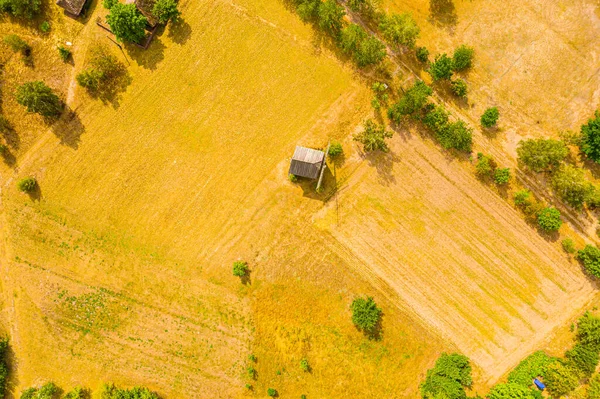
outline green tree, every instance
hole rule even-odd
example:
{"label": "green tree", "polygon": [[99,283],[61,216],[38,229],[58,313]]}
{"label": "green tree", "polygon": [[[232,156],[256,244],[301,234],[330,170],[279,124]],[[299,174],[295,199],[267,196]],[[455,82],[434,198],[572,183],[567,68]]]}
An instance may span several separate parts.
{"label": "green tree", "polygon": [[437,135],[439,141],[442,146],[447,149],[451,148],[468,153],[472,151],[472,129],[468,127],[464,121],[458,120],[450,123],[441,130]]}
{"label": "green tree", "polygon": [[369,334],[375,333],[378,327],[382,314],[382,310],[378,308],[372,297],[363,298],[359,297],[354,299],[351,305],[353,323],[359,328]]}
{"label": "green tree", "polygon": [[125,41],[133,43],[141,43],[145,37],[145,28],[147,25],[147,19],[140,13],[135,4],[124,4],[117,1],[110,9],[110,13],[107,15],[106,20],[115,36],[118,41]]}
{"label": "green tree", "polygon": [[406,116],[414,116],[423,110],[428,102],[428,98],[432,93],[432,89],[422,81],[419,80],[414,83],[412,87],[407,90],[397,103],[392,106],[388,109],[388,118],[399,125]]}
{"label": "green tree", "polygon": [[540,212],[537,217],[540,228],[545,231],[548,232],[558,231],[562,224],[561,216],[560,211],[555,208],[551,207],[547,207]]}
{"label": "green tree", "polygon": [[596,162],[600,162],[600,112],[596,110],[594,119],[589,119],[587,124],[581,126],[580,147],[581,151],[589,158]]}
{"label": "green tree", "polygon": [[108,9],[109,10],[116,4],[120,1],[118,0],[104,0],[103,3],[104,8]]}
{"label": "green tree", "polygon": [[26,42],[17,35],[13,34],[11,34],[3,37],[3,42],[9,46],[10,46],[13,51],[16,52],[22,52],[27,51],[31,49],[27,42]]}
{"label": "green tree", "polygon": [[398,47],[403,46],[409,48],[413,48],[420,32],[420,28],[409,13],[399,14],[385,15],[378,26],[385,40],[391,44]]}
{"label": "green tree", "polygon": [[555,397],[559,397],[567,394],[574,390],[579,384],[579,379],[576,370],[562,362],[557,362],[549,365],[546,372],[545,378],[545,382],[549,392]]}
{"label": "green tree", "polygon": [[591,376],[597,367],[599,360],[599,351],[591,346],[578,342],[573,347],[573,348],[566,352],[565,356],[571,365],[578,370],[587,378]]}
{"label": "green tree", "polygon": [[526,386],[520,384],[512,383],[502,383],[494,386],[490,391],[487,396],[488,399],[537,399],[537,397],[533,391]]}
{"label": "green tree", "polygon": [[71,51],[68,49],[64,47],[59,45],[57,48],[59,53],[59,55],[63,62],[67,62],[71,56]]}
{"label": "green tree", "polygon": [[448,55],[444,53],[435,57],[435,61],[430,65],[429,71],[434,81],[443,80],[451,80],[453,73],[453,63],[452,59],[447,56]]}
{"label": "green tree", "polygon": [[497,184],[502,185],[503,185],[507,184],[510,180],[511,175],[510,168],[499,168],[495,170],[494,175],[494,180]]}
{"label": "green tree", "polygon": [[152,14],[156,16],[160,23],[165,24],[170,20],[175,21],[179,18],[180,14],[181,14],[177,7],[177,3],[173,0],[156,0],[156,1],[152,9]]}
{"label": "green tree", "polygon": [[582,206],[594,189],[593,185],[586,180],[584,174],[583,170],[567,164],[563,164],[553,175],[551,180],[552,186],[556,193],[564,200],[573,207],[578,208]]}
{"label": "green tree", "polygon": [[326,0],[318,6],[318,24],[320,28],[335,37],[340,33],[343,25],[343,18],[345,14],[344,8],[338,4],[336,0]]}
{"label": "green tree", "polygon": [[335,158],[343,154],[343,149],[342,144],[336,141],[333,141],[330,146],[329,149],[328,154],[331,158]]}
{"label": "green tree", "polygon": [[465,45],[462,45],[456,49],[453,56],[452,63],[454,71],[461,71],[469,68],[472,66],[472,62],[474,55],[474,49]]}
{"label": "green tree", "polygon": [[26,83],[18,87],[16,93],[16,99],[18,103],[26,107],[28,112],[33,113],[37,113],[45,117],[57,117],[62,112],[63,106],[57,95],[44,83],[40,81],[36,81]]}
{"label": "green tree", "polygon": [[476,172],[479,176],[484,177],[488,177],[492,175],[494,168],[492,157],[486,156],[482,153],[477,153],[478,160],[476,166]]}
{"label": "green tree", "polygon": [[27,193],[32,192],[36,189],[37,185],[37,180],[33,177],[22,178],[18,183],[18,187],[20,191]]}
{"label": "green tree", "polygon": [[310,371],[310,366],[307,359],[306,358],[302,358],[300,362],[300,367],[303,371],[307,372]]}
{"label": "green tree", "polygon": [[472,369],[468,358],[459,354],[449,354],[443,353],[437,361],[435,365],[432,369],[428,370],[426,380],[421,386],[421,394],[424,399],[436,399],[440,398],[447,399],[467,399],[465,387],[471,387],[472,383]]}
{"label": "green tree", "polygon": [[570,254],[572,254],[576,252],[575,244],[573,240],[570,238],[565,238],[561,243],[562,246],[564,251]]}
{"label": "green tree", "polygon": [[467,96],[468,91],[468,87],[466,83],[463,79],[456,79],[451,82],[451,87],[453,94],[457,96],[457,97],[466,98]]}
{"label": "green tree", "polygon": [[302,20],[307,21],[315,21],[318,19],[320,6],[322,4],[321,0],[296,0],[296,10]]}
{"label": "green tree", "polygon": [[[576,336],[577,341],[585,345],[589,346],[595,350],[600,350],[600,318],[588,312],[587,312],[577,321],[577,327],[578,325]],[[580,259],[584,261],[584,265],[587,261],[596,263],[595,267],[599,270],[598,266],[600,265],[600,251],[596,246],[587,245],[582,252],[585,254],[583,258],[580,255]]]}
{"label": "green tree", "polygon": [[385,152],[389,150],[388,146],[385,140],[387,138],[391,138],[393,134],[385,129],[385,126],[378,124],[371,119],[365,121],[363,131],[353,136],[353,140],[361,143],[365,152],[370,152],[378,150]]}
{"label": "green tree", "polygon": [[423,63],[425,63],[429,61],[429,50],[425,47],[417,47],[415,54],[417,59],[418,60]]}
{"label": "green tree", "polygon": [[0,0],[0,11],[6,12],[16,17],[23,17],[31,19],[41,11],[41,0]]}
{"label": "green tree", "polygon": [[529,139],[518,142],[517,151],[519,161],[530,169],[536,172],[540,172],[558,166],[567,156],[569,151],[565,144],[561,141],[549,139]]}
{"label": "green tree", "polygon": [[366,39],[362,41],[359,45],[358,51],[354,55],[354,59],[357,65],[362,68],[370,65],[374,65],[379,63],[385,58],[386,54],[386,50],[384,44],[375,37],[370,34]]}
{"label": "green tree", "polygon": [[278,394],[277,390],[273,388],[268,388],[267,391],[268,396],[273,397],[277,396]]}
{"label": "green tree", "polygon": [[491,107],[487,109],[486,109],[484,113],[482,115],[480,121],[481,125],[485,128],[490,128],[496,125],[499,117],[499,112],[497,108],[498,107]]}
{"label": "green tree", "polygon": [[600,278],[600,250],[595,246],[587,244],[583,249],[578,251],[577,257],[583,264],[588,273],[596,277]]}
{"label": "green tree", "polygon": [[360,45],[368,36],[367,32],[363,28],[356,24],[352,23],[347,26],[341,31],[340,38],[340,47],[345,54],[352,55],[358,52]]}
{"label": "green tree", "polygon": [[242,277],[246,276],[249,270],[247,263],[248,262],[242,261],[235,261],[233,264],[233,275],[238,277]]}
{"label": "green tree", "polygon": [[86,399],[89,397],[89,393],[84,388],[80,387],[75,387],[64,396],[63,399]]}
{"label": "green tree", "polygon": [[600,374],[596,373],[589,381],[589,385],[587,393],[588,397],[588,399],[600,399]]}
{"label": "green tree", "polygon": [[122,389],[118,388],[113,384],[104,384],[100,393],[100,399],[159,399],[157,394],[144,387],[136,387],[129,389]]}
{"label": "green tree", "polygon": [[521,361],[508,375],[508,382],[526,386],[530,386],[533,378],[541,377],[543,378],[546,374],[547,369],[550,364],[555,363],[558,359],[548,356],[544,351],[537,351]]}

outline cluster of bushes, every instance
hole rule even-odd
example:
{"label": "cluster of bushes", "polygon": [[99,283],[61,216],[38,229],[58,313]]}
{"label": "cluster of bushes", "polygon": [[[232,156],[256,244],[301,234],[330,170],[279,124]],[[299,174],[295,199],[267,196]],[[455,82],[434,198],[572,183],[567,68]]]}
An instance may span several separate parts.
{"label": "cluster of bushes", "polygon": [[[81,387],[77,387],[61,396],[62,390],[52,382],[48,382],[40,387],[31,387],[21,392],[20,399],[53,399],[60,396],[64,399],[86,399],[91,397],[89,390],[85,389]],[[98,396],[101,399],[160,399],[157,394],[144,387],[135,387],[131,389],[124,389],[118,388],[112,384],[104,384]]]}
{"label": "cluster of bushes", "polygon": [[112,96],[118,88],[122,81],[127,75],[125,66],[104,46],[98,45],[92,49],[88,67],[75,76],[79,85],[87,89],[90,94],[103,98]]}
{"label": "cluster of bushes", "polygon": [[[454,95],[464,98],[467,96],[468,90],[466,82],[462,79],[452,79],[454,73],[466,70],[471,68],[474,56],[474,49],[466,45],[462,45],[456,49],[452,58],[445,53],[437,55],[432,63],[430,63],[428,71],[432,77],[434,81],[447,80],[451,82],[451,89]],[[417,54],[418,58],[422,61],[427,59],[428,55],[423,53],[421,49],[421,54]]]}
{"label": "cluster of bushes", "polygon": [[41,0],[0,0],[0,11],[11,15],[17,17],[32,18],[40,12],[42,4]]}
{"label": "cluster of bushes", "polygon": [[449,354],[443,353],[437,360],[435,365],[432,369],[428,370],[425,382],[421,386],[421,394],[423,399],[435,399],[439,398],[450,399],[467,399],[465,388],[472,387],[472,369],[469,360],[466,356],[458,354]]}
{"label": "cluster of bushes", "polygon": [[118,388],[113,384],[105,384],[102,388],[100,396],[101,399],[159,399],[159,396],[155,393],[144,387],[135,387],[130,389],[126,389]]}
{"label": "cluster of bushes", "polygon": [[498,168],[494,160],[489,156],[487,156],[482,153],[478,153],[477,156],[476,171],[477,175],[481,178],[489,178],[493,179],[495,183],[499,185],[503,185],[507,184],[510,180],[511,175],[510,168]]}
{"label": "cluster of bushes", "polygon": [[536,222],[540,228],[542,230],[548,233],[558,231],[562,224],[561,214],[559,210],[553,207],[548,207],[541,202],[537,201],[531,192],[525,189],[516,192],[513,197],[515,205],[530,219]]}

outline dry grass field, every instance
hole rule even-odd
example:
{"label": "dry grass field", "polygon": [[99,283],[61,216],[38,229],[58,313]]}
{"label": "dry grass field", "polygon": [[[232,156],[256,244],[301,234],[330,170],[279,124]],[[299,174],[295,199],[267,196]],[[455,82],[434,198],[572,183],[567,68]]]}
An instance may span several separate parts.
{"label": "dry grass field", "polygon": [[[91,4],[93,13],[84,24],[64,17],[49,3],[54,30],[46,36],[3,19],[0,34],[17,31],[32,43],[35,69],[23,67],[18,58],[3,48],[2,109],[19,136],[8,142],[15,161],[1,166],[0,263],[2,270],[2,325],[11,338],[15,364],[12,391],[51,380],[66,389],[81,384],[95,389],[103,380],[125,385],[146,385],[166,398],[261,397],[272,386],[284,397],[352,398],[415,397],[425,372],[442,351],[459,350],[471,358],[484,385],[493,383],[522,358],[542,345],[595,297],[595,287],[559,248],[559,242],[543,238],[506,202],[505,195],[477,181],[467,160],[455,159],[415,131],[401,131],[391,139],[390,154],[365,158],[349,137],[370,113],[371,94],[360,75],[320,44],[312,29],[277,0],[181,0],[183,22],[160,33],[146,52],[132,47],[120,54],[93,21],[105,12],[100,4]],[[517,136],[554,136],[558,129],[574,128],[598,106],[597,43],[598,17],[591,2],[550,2],[556,12],[536,10],[543,2],[529,2],[513,20],[512,2],[456,1],[458,24],[450,30],[428,23],[427,1],[386,1],[384,7],[413,12],[422,28],[422,42],[435,51],[448,51],[463,41],[477,48],[477,63],[467,79],[471,88],[470,105],[454,105],[475,121],[487,105],[499,105],[503,116],[501,130],[493,140],[477,134],[476,147],[503,154],[510,162]],[[108,44],[128,67],[131,83],[106,105],[75,85],[74,78],[95,42]],[[331,137],[343,142],[347,160],[327,176],[327,195],[317,195],[309,183],[291,184],[286,171],[295,145],[324,146]],[[22,110],[11,96],[18,83],[42,78],[65,98],[70,111],[52,127]],[[351,325],[349,304],[356,295],[373,295],[384,311],[382,340],[370,341]],[[31,197],[17,191],[16,180],[29,175],[37,177],[41,190]],[[233,260],[248,260],[251,271],[248,285],[230,275]],[[61,63],[53,47],[65,41],[73,41],[74,65]],[[569,49],[546,76],[557,42]],[[530,45],[541,26],[548,27],[537,46]],[[312,369],[309,374],[298,367],[301,358],[307,358]],[[258,371],[254,380],[246,375],[250,364]],[[335,179],[340,190],[331,196]]]}

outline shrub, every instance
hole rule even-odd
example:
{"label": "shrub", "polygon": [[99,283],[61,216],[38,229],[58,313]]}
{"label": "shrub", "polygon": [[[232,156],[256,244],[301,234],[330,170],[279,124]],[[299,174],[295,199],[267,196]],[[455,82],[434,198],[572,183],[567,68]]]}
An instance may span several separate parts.
{"label": "shrub", "polygon": [[321,0],[296,0],[296,10],[301,19],[305,21],[314,21],[318,19],[319,9],[321,4],[322,4]]}
{"label": "shrub", "polygon": [[467,97],[468,87],[466,83],[463,79],[456,79],[451,82],[451,89],[454,95],[458,97],[464,98]]}
{"label": "shrub", "polygon": [[595,246],[587,244],[583,249],[578,251],[577,254],[578,259],[582,262],[587,272],[596,277],[600,278],[600,250]]}
{"label": "shrub", "polygon": [[154,4],[152,10],[153,16],[154,14],[161,24],[166,24],[170,20],[175,21],[179,18],[180,14],[181,14],[177,7],[177,3],[173,0],[157,0]]}
{"label": "shrub", "polygon": [[48,382],[41,387],[40,388],[37,392],[36,399],[51,399],[59,392],[59,388],[52,382]]}
{"label": "shrub", "polygon": [[452,62],[453,70],[457,71],[461,71],[469,68],[472,66],[472,62],[474,55],[474,49],[465,45],[462,45],[456,49],[453,56]]}
{"label": "shrub", "polygon": [[307,359],[306,358],[302,358],[300,362],[300,367],[303,371],[307,372],[310,370],[310,366]]}
{"label": "shrub", "polygon": [[37,186],[37,182],[35,178],[31,177],[21,179],[18,183],[18,186],[19,190],[25,193],[29,193],[34,191],[35,190]]}
{"label": "shrub", "polygon": [[499,112],[497,107],[491,107],[487,109],[486,109],[482,115],[480,121],[481,125],[485,128],[490,128],[496,125],[499,117]]}
{"label": "shrub", "polygon": [[388,109],[388,115],[389,119],[398,124],[407,116],[415,116],[423,110],[428,102],[428,98],[434,91],[422,81],[419,80],[414,83],[412,87],[407,90],[397,103]]}
{"label": "shrub", "polygon": [[76,80],[79,85],[89,90],[90,92],[95,93],[99,91],[101,87],[101,83],[104,77],[104,75],[100,71],[93,69],[88,70],[84,70],[76,75]]}
{"label": "shrub", "polygon": [[238,277],[242,277],[246,276],[249,270],[247,263],[248,262],[240,261],[235,261],[233,264],[233,275]]}
{"label": "shrub", "polygon": [[388,146],[385,139],[392,137],[393,134],[385,129],[385,126],[379,125],[371,119],[364,122],[364,130],[353,136],[353,140],[361,143],[365,152],[370,152],[378,150],[385,152],[389,150]]}
{"label": "shrub", "polygon": [[533,378],[539,377],[543,377],[546,375],[547,367],[551,364],[557,361],[557,359],[549,356],[544,351],[537,351],[521,361],[518,366],[511,371],[508,376],[508,382],[526,386],[530,386]]}
{"label": "shrub", "polygon": [[587,393],[588,397],[588,399],[600,399],[600,374],[596,373],[589,381],[589,385]]}
{"label": "shrub", "polygon": [[494,386],[490,391],[487,396],[488,399],[537,399],[534,393],[528,386],[519,384],[511,383],[502,383]]}
{"label": "shrub", "polygon": [[6,132],[12,129],[10,122],[5,116],[1,115],[0,116],[0,132]]}
{"label": "shrub", "polygon": [[8,13],[16,17],[32,18],[41,11],[41,0],[0,0],[0,10]]}
{"label": "shrub", "polygon": [[63,398],[64,399],[86,399],[89,397],[88,392],[84,389],[80,387],[75,387],[75,388],[66,394]]}
{"label": "shrub", "polygon": [[569,204],[576,208],[580,208],[583,204],[593,192],[594,188],[593,185],[586,180],[584,175],[584,171],[571,165],[563,164],[553,175],[551,180],[552,186],[558,195]]}
{"label": "shrub", "polygon": [[247,370],[247,373],[248,377],[254,379],[256,376],[256,371],[252,366],[248,366],[246,372]]}
{"label": "shrub", "polygon": [[3,37],[3,39],[4,43],[11,47],[11,49],[15,52],[22,52],[26,51],[30,49],[30,46],[22,39],[17,35],[13,34],[11,34]]}
{"label": "shrub", "polygon": [[340,36],[340,46],[343,51],[352,57],[354,62],[360,67],[376,64],[382,61],[386,54],[385,47],[378,39],[370,35],[361,27],[355,24],[350,24],[341,31]]}
{"label": "shrub", "polygon": [[107,22],[118,41],[123,41],[135,43],[141,43],[145,37],[145,28],[147,24],[147,19],[139,11],[134,3],[127,4],[116,2],[111,6],[109,14],[105,17]]}
{"label": "shrub", "polygon": [[451,148],[468,153],[471,152],[472,146],[472,129],[468,127],[464,121],[458,119],[458,121],[450,123],[440,132],[437,135],[441,145],[447,149]]}
{"label": "shrub", "polygon": [[446,79],[447,80],[451,80],[453,72],[453,63],[452,59],[447,56],[448,55],[444,53],[435,57],[435,61],[430,65],[429,71],[434,81]]}
{"label": "shrub", "polygon": [[60,58],[64,61],[62,62],[67,62],[71,55],[71,51],[68,49],[62,46],[58,46],[57,48],[59,53]]}
{"label": "shrub", "polygon": [[596,110],[594,119],[589,119],[587,124],[581,126],[580,147],[581,151],[589,158],[596,162],[600,162],[600,112]]}
{"label": "shrub", "polygon": [[333,141],[330,146],[329,148],[328,155],[333,158],[337,157],[343,154],[343,149],[342,144],[336,141]]}
{"label": "shrub", "polygon": [[587,345],[577,342],[571,350],[567,351],[565,355],[570,365],[571,365],[582,373],[584,377],[590,377],[597,367],[599,360],[599,351],[589,345]]}
{"label": "shrub", "polygon": [[519,191],[514,194],[514,199],[515,205],[516,205],[520,207],[526,207],[530,205],[531,205],[532,200],[531,199],[531,192],[525,189]]}
{"label": "shrub", "polygon": [[421,386],[421,393],[423,398],[432,399],[436,398],[459,399],[466,399],[466,394],[464,388],[472,386],[471,366],[467,357],[459,354],[449,354],[443,353],[437,361],[435,365],[432,369],[428,370],[426,380]]}
{"label": "shrub", "polygon": [[576,388],[579,384],[579,380],[577,372],[574,368],[567,365],[562,362],[556,362],[548,365],[545,377],[545,382],[548,390],[553,396],[558,397],[568,394]]}
{"label": "shrub", "polygon": [[494,168],[493,165],[493,160],[489,157],[481,153],[478,153],[477,158],[478,156],[478,160],[476,166],[476,173],[480,176],[482,177],[487,176],[491,176],[492,173]]}
{"label": "shrub", "polygon": [[317,17],[318,15],[318,24],[321,29],[333,36],[336,37],[342,29],[343,23],[343,18],[345,14],[344,8],[338,4],[336,0],[326,0],[318,6]]}
{"label": "shrub", "polygon": [[110,98],[118,89],[119,84],[124,81],[127,75],[125,67],[106,47],[100,45],[92,48],[88,67],[75,76],[79,85],[87,89],[90,94],[102,98]]}
{"label": "shrub", "polygon": [[541,229],[547,232],[551,232],[559,230],[562,224],[560,211],[552,207],[548,207],[539,212],[538,217],[538,223]]}
{"label": "shrub", "polygon": [[399,14],[385,15],[378,26],[385,40],[389,43],[397,47],[404,46],[409,48],[413,48],[421,30],[409,13]]}
{"label": "shrub", "polygon": [[253,354],[251,354],[248,356],[248,360],[253,361],[251,362],[255,362],[257,361],[257,357]]}
{"label": "shrub", "polygon": [[510,180],[511,175],[510,168],[497,168],[494,174],[494,180],[497,184],[502,185],[503,185],[507,184]]}
{"label": "shrub", "polygon": [[359,297],[354,299],[351,305],[352,315],[352,320],[355,325],[356,326],[367,333],[371,334],[375,332],[381,319],[382,309],[378,308],[372,297],[363,298]]}
{"label": "shrub", "polygon": [[441,106],[432,106],[429,110],[425,115],[422,120],[425,126],[427,127],[435,133],[441,132],[449,123],[449,113]]}
{"label": "shrub", "polygon": [[564,251],[570,254],[574,254],[576,251],[575,245],[574,241],[570,238],[565,238],[561,243]]}
{"label": "shrub", "polygon": [[40,25],[40,29],[43,33],[47,33],[50,32],[51,26],[49,22],[47,21],[43,21]]}
{"label": "shrub", "polygon": [[37,397],[37,389],[32,387],[25,390],[21,393],[20,399],[36,399]]}
{"label": "shrub", "polygon": [[26,107],[28,112],[33,113],[37,113],[45,117],[56,117],[62,112],[62,104],[57,95],[53,93],[53,91],[41,81],[35,81],[26,83],[18,87],[16,93],[16,99],[18,103]]}
{"label": "shrub", "polygon": [[425,47],[417,47],[415,54],[418,61],[425,63],[429,61],[429,50]]}
{"label": "shrub", "polygon": [[267,391],[268,396],[273,397],[277,396],[278,394],[277,390],[273,388],[268,388]]}
{"label": "shrub", "polygon": [[523,140],[518,143],[517,152],[520,163],[521,162],[530,169],[536,172],[540,172],[549,168],[558,166],[567,156],[569,151],[565,144],[561,141],[549,139],[530,139],[526,140]]}
{"label": "shrub", "polygon": [[109,11],[117,2],[118,4],[118,0],[104,0],[103,3],[104,8],[108,9]]}
{"label": "shrub", "polygon": [[101,390],[100,399],[159,399],[158,395],[144,387],[135,387],[131,389],[121,389],[114,386],[114,384],[104,384]]}
{"label": "shrub", "polygon": [[[597,317],[588,312],[587,312],[578,320],[577,325],[578,327],[576,337],[577,341],[588,346],[589,346],[595,350],[600,350],[600,318]],[[597,253],[596,260],[600,259],[600,257]],[[593,248],[598,249],[595,247],[591,247]]]}
{"label": "shrub", "polygon": [[289,181],[293,183],[296,183],[298,181],[298,177],[295,175],[290,173],[288,176]]}

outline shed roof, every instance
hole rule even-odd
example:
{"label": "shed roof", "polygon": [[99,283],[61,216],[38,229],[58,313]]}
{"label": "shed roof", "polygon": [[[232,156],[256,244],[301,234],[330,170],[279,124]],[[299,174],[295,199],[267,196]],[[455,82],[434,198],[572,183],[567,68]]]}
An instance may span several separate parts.
{"label": "shed roof", "polygon": [[138,9],[141,13],[141,14],[145,16],[148,22],[151,27],[155,27],[158,23],[158,19],[152,12],[155,2],[155,0],[126,0],[126,3],[134,3]]}
{"label": "shed roof", "polygon": [[56,4],[62,8],[67,12],[75,16],[79,16],[80,15],[85,4],[87,0],[56,0]]}
{"label": "shed roof", "polygon": [[293,155],[290,166],[289,173],[294,175],[313,179],[317,179],[321,170],[325,156],[325,152],[303,147],[297,146]]}

